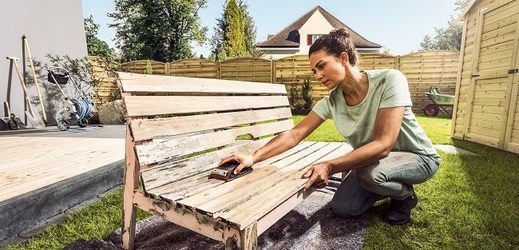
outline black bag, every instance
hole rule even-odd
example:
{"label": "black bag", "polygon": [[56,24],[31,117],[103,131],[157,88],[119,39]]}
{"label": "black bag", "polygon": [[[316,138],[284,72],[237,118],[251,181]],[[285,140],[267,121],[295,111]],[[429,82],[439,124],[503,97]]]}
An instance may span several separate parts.
{"label": "black bag", "polygon": [[62,84],[66,84],[67,83],[69,79],[69,75],[67,74],[62,74],[51,72],[48,73],[48,78],[47,80],[52,83]]}

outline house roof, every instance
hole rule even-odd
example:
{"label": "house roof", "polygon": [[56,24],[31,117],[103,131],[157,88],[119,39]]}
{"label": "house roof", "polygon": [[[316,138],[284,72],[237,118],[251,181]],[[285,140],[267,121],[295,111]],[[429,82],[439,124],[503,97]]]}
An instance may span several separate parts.
{"label": "house roof", "polygon": [[346,28],[350,33],[356,47],[359,48],[381,48],[382,46],[376,43],[370,41],[363,37],[359,34],[347,26],[339,20],[329,13],[320,6],[317,6],[311,10],[292,23],[275,35],[270,37],[266,40],[257,44],[257,47],[269,48],[276,47],[285,47],[283,48],[299,47],[300,43],[299,35],[298,31],[308,20],[312,16],[314,12],[319,11],[330,24],[335,28]]}

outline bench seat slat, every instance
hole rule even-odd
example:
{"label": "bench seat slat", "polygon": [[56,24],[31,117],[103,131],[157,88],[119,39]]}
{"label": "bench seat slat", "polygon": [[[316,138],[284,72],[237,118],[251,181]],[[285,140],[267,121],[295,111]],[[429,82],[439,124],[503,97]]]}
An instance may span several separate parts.
{"label": "bench seat slat", "polygon": [[144,140],[193,132],[251,123],[271,120],[275,120],[287,118],[291,118],[291,112],[289,108],[280,108],[278,109],[268,109],[243,111],[228,113],[206,114],[191,116],[179,116],[167,118],[140,120],[133,120],[131,123],[133,134],[135,141],[139,141]]}
{"label": "bench seat slat", "polygon": [[251,134],[254,138],[258,138],[262,136],[269,135],[285,131],[293,127],[293,120],[283,120],[283,121],[261,124],[243,127],[236,127],[232,129],[194,135],[186,137],[175,138],[170,140],[155,140],[149,144],[137,145],[136,150],[140,164],[142,165],[146,165],[171,159],[175,159],[181,156],[222,146],[233,144],[238,136],[242,135]]}
{"label": "bench seat slat", "polygon": [[124,99],[129,117],[140,116],[151,116],[167,114],[181,114],[201,112],[213,112],[234,110],[247,109],[256,109],[289,106],[288,100],[286,96],[126,96]]}
{"label": "bench seat slat", "polygon": [[160,191],[160,194],[156,193],[152,193],[152,196],[157,198],[168,202],[171,204],[176,204],[175,200],[176,201],[188,197],[194,193],[198,193],[215,188],[222,185],[222,181],[215,179],[209,179],[208,177],[211,171],[202,172],[188,178],[182,179],[164,186],[157,189],[157,191]]}
{"label": "bench seat slat", "polygon": [[[246,228],[247,226],[260,219],[267,213],[279,205],[294,194],[301,190],[307,181],[301,178],[302,174],[307,170],[303,168],[293,172],[292,175],[287,174],[287,178],[277,183],[270,188],[259,195],[251,197],[225,213],[221,213],[219,217],[235,224],[239,225],[240,229]],[[348,153],[353,149],[348,144],[331,143],[336,144],[337,148],[328,155],[325,156],[325,159],[332,159]],[[323,159],[317,160],[322,161]]]}
{"label": "bench seat slat", "polygon": [[[236,186],[229,190],[234,190],[223,195],[216,199],[206,199],[204,204],[197,204],[196,208],[204,211],[210,214],[216,214],[219,216],[235,209],[248,201],[257,197],[262,197],[265,193],[270,197],[270,192],[266,192],[279,184],[283,184],[291,178],[296,178],[303,183],[306,181],[301,179],[302,174],[296,177],[293,177],[293,175],[302,171],[310,165],[319,161],[332,150],[338,147],[328,143],[317,143],[315,152],[303,154],[304,153],[299,154],[299,159],[294,163],[279,170],[274,176],[260,180],[260,181],[252,185],[242,186]],[[185,201],[179,201],[179,203],[189,206]],[[291,187],[286,187],[282,192],[289,189],[285,189]],[[290,192],[291,196],[295,192]],[[233,184],[231,181],[230,183],[231,187]],[[274,163],[273,166],[277,166]],[[269,210],[273,208],[271,206]],[[276,206],[280,204],[275,204]]]}
{"label": "bench seat slat", "polygon": [[[207,179],[211,171],[206,171],[208,172],[201,173],[187,179],[179,181],[174,187],[174,189],[166,190],[159,195],[160,198],[172,204],[176,204],[177,203],[182,204],[182,200],[189,197],[200,193],[204,193],[210,190],[216,190],[226,183],[221,180],[213,179]],[[258,178],[263,178],[267,176],[277,172],[276,168],[266,166],[253,171],[254,173],[253,175],[252,173],[235,180],[240,183],[240,186],[245,186],[252,183],[258,181]],[[196,210],[196,207],[191,207],[191,209]]]}
{"label": "bench seat slat", "polygon": [[246,94],[286,94],[286,89],[284,85],[271,83],[267,84],[263,83],[238,81],[231,81],[215,79],[211,79],[197,78],[195,82],[192,78],[149,75],[126,73],[119,73],[119,78],[124,81],[123,90],[125,92],[158,93],[203,93]]}
{"label": "bench seat slat", "polygon": [[[302,155],[307,155],[317,151],[326,145],[324,144],[306,142],[300,144],[294,148],[280,155],[273,161],[267,163],[261,162],[253,167],[255,169],[252,173],[230,182],[227,182],[217,189],[208,190],[205,192],[199,193],[179,202],[185,206],[196,208],[202,205],[207,205],[208,202],[220,202],[227,203],[240,202],[240,198],[245,199],[250,195],[243,190],[242,187],[248,186],[253,182],[258,181],[264,183],[254,183],[254,187],[264,184],[266,180],[270,181],[279,178],[278,174],[283,172],[285,168],[296,165],[296,166],[305,167],[305,165],[301,166]],[[259,174],[256,172],[264,171],[263,168],[268,168],[270,173],[275,175],[269,176]],[[239,197],[232,197],[236,194],[240,194]]]}
{"label": "bench seat slat", "polygon": [[[188,179],[180,181],[172,182],[154,189],[147,189],[147,191],[155,197],[160,197],[174,205],[179,200],[211,190],[215,191],[214,186],[212,182],[204,183],[196,182],[203,188],[198,188],[195,190],[189,190],[184,187],[189,186],[194,186],[190,180],[193,178],[198,178],[199,176],[194,177],[189,177]],[[273,163],[285,158],[288,155],[297,153],[297,152],[313,145],[315,143],[306,142],[300,144],[290,151],[284,153],[261,162],[254,165],[254,169],[261,169],[272,164]],[[233,181],[234,182],[245,182],[249,181],[249,178],[253,178],[253,180],[257,180],[259,177],[263,177],[262,172],[252,171],[254,172]],[[252,153],[257,148],[252,148],[242,151],[235,151],[235,153],[240,154]],[[210,172],[205,172],[201,175],[207,180]],[[224,185],[227,183],[219,180],[217,185]],[[217,166],[217,162],[211,165],[213,168]],[[176,189],[181,189],[181,192],[176,191]]]}
{"label": "bench seat slat", "polygon": [[[151,168],[141,171],[141,178],[143,181],[144,190],[149,193],[156,193],[160,194],[160,190],[157,191],[157,189],[169,183],[174,183],[181,179],[198,174],[198,173],[207,171],[217,166],[217,165],[222,158],[235,152],[240,152],[251,153],[258,148],[266,144],[271,138],[267,138],[255,141],[250,141],[238,145],[227,147],[217,151],[211,152],[175,162],[170,162]],[[166,187],[166,189],[172,189],[167,187]]]}

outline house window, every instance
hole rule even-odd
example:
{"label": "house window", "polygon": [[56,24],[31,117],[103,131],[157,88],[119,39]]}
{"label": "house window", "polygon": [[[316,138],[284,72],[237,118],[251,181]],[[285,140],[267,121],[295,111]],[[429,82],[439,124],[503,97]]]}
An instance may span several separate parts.
{"label": "house window", "polygon": [[319,37],[323,36],[323,34],[308,34],[307,37],[307,45],[312,45]]}

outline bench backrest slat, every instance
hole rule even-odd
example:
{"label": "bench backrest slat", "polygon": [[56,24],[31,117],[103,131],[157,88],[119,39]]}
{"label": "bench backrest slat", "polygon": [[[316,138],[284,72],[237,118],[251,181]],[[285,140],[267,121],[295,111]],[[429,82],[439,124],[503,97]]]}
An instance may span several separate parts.
{"label": "bench backrest slat", "polygon": [[244,109],[282,107],[290,105],[286,96],[128,96],[124,98],[129,117],[130,116],[148,116],[170,114],[181,114],[197,112],[213,112]]}
{"label": "bench backrest slat", "polygon": [[133,135],[135,140],[138,141],[151,139],[182,134],[191,133],[198,131],[219,128],[224,128],[228,126],[235,126],[243,124],[282,119],[290,117],[291,113],[290,108],[281,108],[277,109],[270,109],[243,111],[228,113],[204,114],[193,116],[181,116],[143,120],[135,120],[131,122],[134,129],[135,127]]}
{"label": "bench backrest slat", "polygon": [[244,135],[257,139],[275,135],[293,127],[289,105],[285,86],[281,84],[242,82],[226,80],[209,79],[118,73],[120,86],[124,94],[123,99],[127,110],[128,120],[133,138],[136,144],[135,151],[139,164],[151,166],[162,163],[184,159],[198,152],[214,151],[233,144]]}
{"label": "bench backrest slat", "polygon": [[208,130],[207,133],[193,134],[187,136],[160,141],[161,140],[154,140],[154,142],[149,144],[137,145],[136,147],[140,164],[144,165],[171,159],[178,159],[179,157],[208,149],[220,147],[233,144],[238,136],[250,134],[255,138],[259,138],[261,136],[275,134],[290,129],[293,125],[293,120],[286,120],[282,121],[243,127],[237,127],[232,129],[213,132]]}
{"label": "bench backrest slat", "polygon": [[193,78],[181,77],[158,76],[152,75],[144,75],[120,72],[118,74],[120,79],[124,81],[125,83],[122,89],[125,92],[137,92],[160,93],[211,93],[234,94],[240,93],[247,94],[286,94],[286,89],[284,85],[280,84],[269,84],[253,82],[242,82],[214,79],[197,78],[197,82],[193,82]]}

